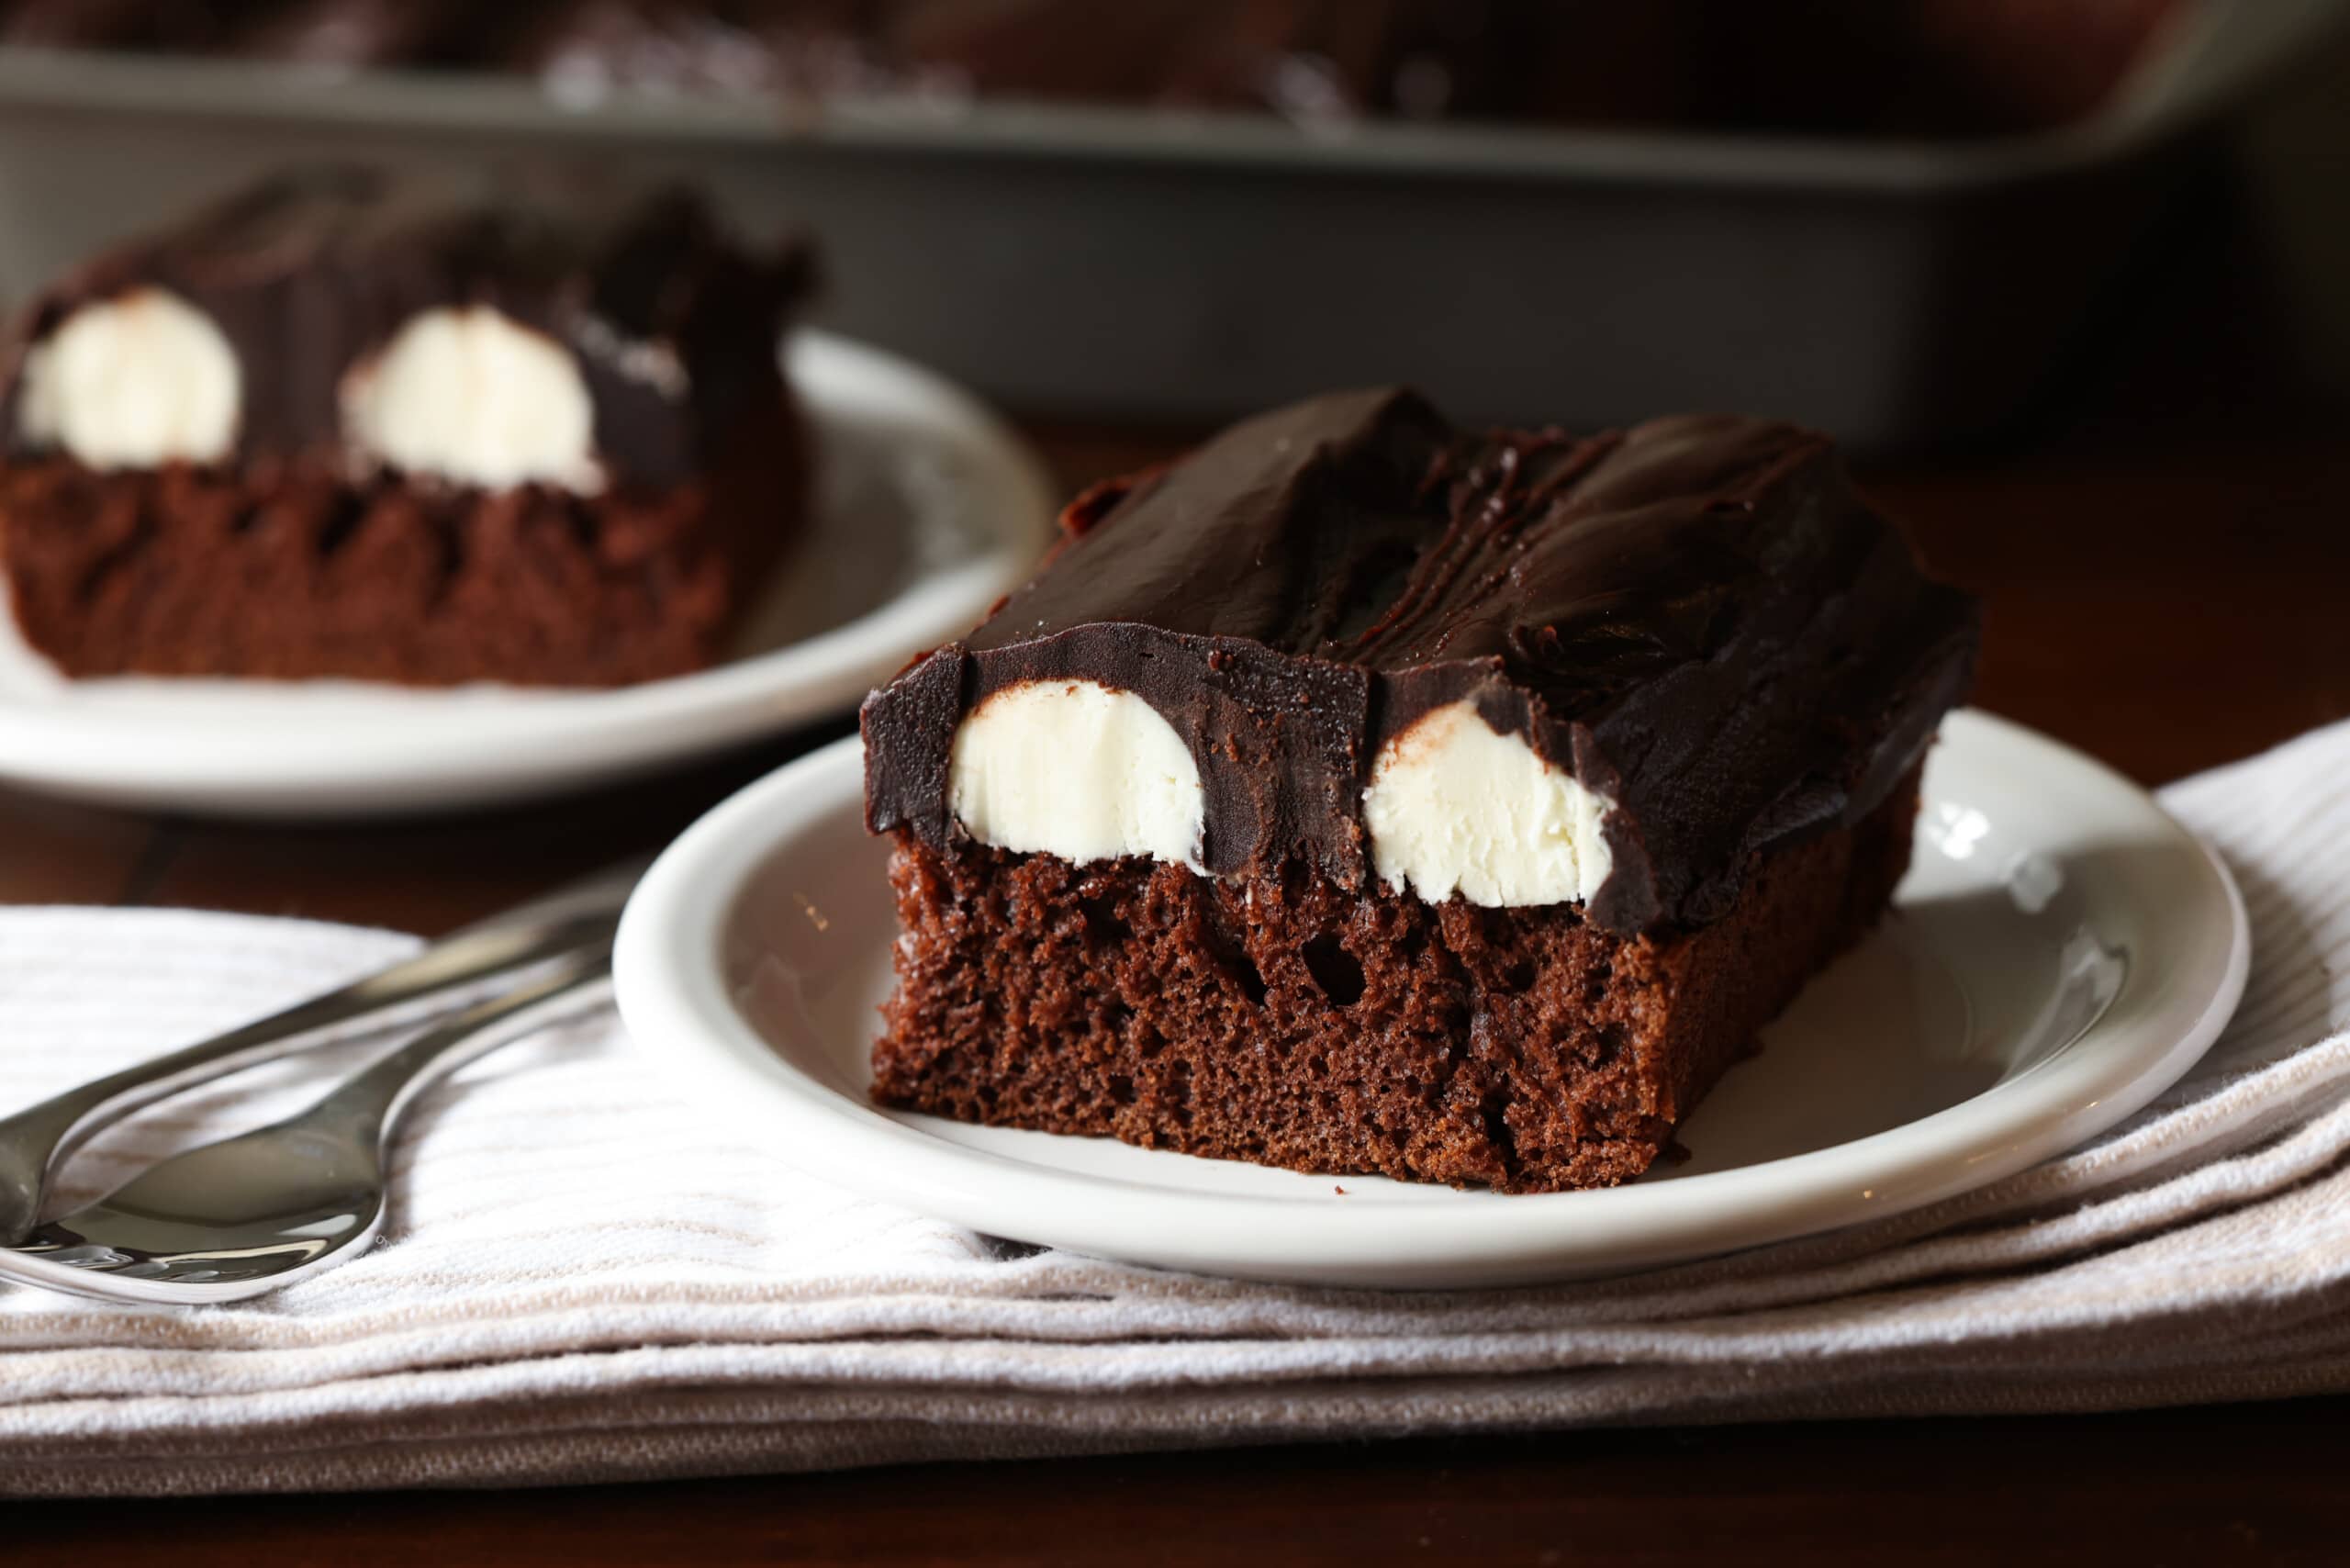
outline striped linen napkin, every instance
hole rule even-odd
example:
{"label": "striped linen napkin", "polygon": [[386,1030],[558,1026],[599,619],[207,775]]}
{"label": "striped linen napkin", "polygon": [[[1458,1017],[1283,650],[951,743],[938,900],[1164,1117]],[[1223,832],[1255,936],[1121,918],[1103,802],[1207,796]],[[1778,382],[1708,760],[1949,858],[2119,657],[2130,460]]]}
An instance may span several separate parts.
{"label": "striped linen napkin", "polygon": [[[1443,1295],[1303,1290],[1186,1277],[1003,1244],[837,1191],[711,1126],[603,1016],[508,1049],[433,1092],[402,1133],[397,1228],[370,1256],[279,1296],[202,1310],[120,1308],[0,1288],[0,1494],[48,1495],[535,1484],[1591,1423],[2082,1410],[2350,1389],[2350,723],[2166,790],[2165,802],[2222,851],[2243,883],[2255,931],[2251,991],[2209,1058],[2159,1102],[2087,1148],[1930,1209],[1733,1257],[1597,1283]],[[192,913],[50,910],[0,911],[0,1103],[20,1103],[397,958],[415,942],[389,933]],[[78,1193],[105,1190],[166,1148],[293,1109],[317,1086],[289,1065],[156,1108],[108,1134],[74,1168]]]}

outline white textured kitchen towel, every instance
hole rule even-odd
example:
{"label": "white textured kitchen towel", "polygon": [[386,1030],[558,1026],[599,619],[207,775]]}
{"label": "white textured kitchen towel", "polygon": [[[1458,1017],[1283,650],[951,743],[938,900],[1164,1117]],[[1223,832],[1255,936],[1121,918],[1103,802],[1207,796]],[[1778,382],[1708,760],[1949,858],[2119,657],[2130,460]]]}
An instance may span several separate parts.
{"label": "white textured kitchen towel", "polygon": [[[1002,1244],[839,1192],[708,1123],[603,1019],[508,1049],[437,1091],[407,1126],[397,1152],[398,1218],[388,1246],[300,1288],[251,1304],[196,1310],[118,1308],[0,1288],[0,1491],[26,1495],[543,1483],[1597,1422],[2086,1409],[2350,1389],[2350,724],[2166,790],[2165,802],[2223,852],[2242,881],[2255,931],[2252,990],[2226,1036],[2173,1092],[2088,1148],[1924,1212],[1710,1262],[1595,1284],[1449,1295],[1315,1292],[1182,1277]],[[0,912],[0,1103],[20,1103],[379,965],[410,949],[410,937],[323,925],[168,912]],[[78,1188],[105,1189],[160,1150],[289,1108],[305,1094],[284,1067],[273,1100],[246,1081],[165,1105],[111,1133],[75,1167]]]}

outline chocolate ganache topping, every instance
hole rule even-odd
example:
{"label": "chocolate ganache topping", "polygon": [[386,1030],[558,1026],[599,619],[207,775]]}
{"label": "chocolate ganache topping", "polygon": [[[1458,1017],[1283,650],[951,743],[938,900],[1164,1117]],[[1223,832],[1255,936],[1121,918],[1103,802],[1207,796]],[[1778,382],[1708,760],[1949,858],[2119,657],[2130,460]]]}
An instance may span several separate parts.
{"label": "chocolate ganache topping", "polygon": [[1243,421],[1166,469],[1109,483],[1075,501],[1046,566],[966,639],[923,658],[865,704],[869,827],[905,830],[944,850],[960,831],[949,803],[949,760],[962,720],[995,692],[1034,682],[1080,680],[1140,697],[1180,734],[1197,765],[1204,811],[1200,865],[1216,876],[1263,876],[1297,856],[1349,887],[1371,873],[1362,803],[1374,760],[1434,711],[1458,703],[1605,802],[1606,879],[1587,900],[1586,917],[1622,934],[1707,924],[1728,910],[1754,854],[1862,816],[1895,787],[1969,684],[1978,632],[1973,600],[1922,576],[1902,532],[1856,497],[1828,439],[1788,425],[1729,416],[1673,417],[1600,435],[1456,430],[1416,394],[1391,389],[1328,395]]}
{"label": "chocolate ganache topping", "polygon": [[342,401],[347,377],[427,311],[482,306],[568,352],[591,409],[594,458],[608,478],[622,485],[663,488],[694,478],[707,455],[702,447],[738,410],[776,396],[778,337],[813,281],[810,252],[796,242],[769,256],[751,256],[726,243],[699,203],[679,191],[657,196],[613,222],[590,222],[529,205],[482,206],[434,184],[365,168],[328,166],[275,177],[214,204],[179,224],[97,257],[32,300],[12,322],[0,349],[0,450],[13,459],[37,454],[44,446],[21,416],[28,356],[83,309],[153,290],[177,297],[219,330],[241,371],[231,457],[341,465],[351,458]]}

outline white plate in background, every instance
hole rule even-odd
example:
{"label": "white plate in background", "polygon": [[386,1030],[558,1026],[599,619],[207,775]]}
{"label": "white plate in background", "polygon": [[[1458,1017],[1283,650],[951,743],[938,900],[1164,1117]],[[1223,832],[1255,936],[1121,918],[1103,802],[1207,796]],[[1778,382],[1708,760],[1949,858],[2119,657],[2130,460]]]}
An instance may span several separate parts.
{"label": "white plate in background", "polygon": [[793,336],[788,367],[815,431],[821,494],[808,530],[789,549],[733,662],[692,675],[600,691],[483,686],[434,689],[357,682],[129,678],[65,682],[16,642],[0,657],[0,780],[99,802],[219,814],[285,818],[446,810],[508,801],[601,783],[847,711],[913,655],[963,633],[1032,568],[1048,536],[1057,498],[1035,454],[981,402],[929,372],[878,350],[811,330]]}
{"label": "white plate in background", "polygon": [[1917,852],[1893,918],[1813,983],[1679,1130],[1692,1159],[1619,1189],[1510,1196],[1354,1176],[1334,1178],[882,1110],[868,1103],[869,1055],[896,932],[881,845],[861,830],[861,748],[853,737],[786,767],[715,809],[672,846],[637,889],[620,935],[619,1000],[632,1035],[711,1109],[826,1181],[994,1235],[1140,1263],[1258,1279],[1400,1288],[1496,1285],[1628,1271],[1809,1234],[1913,1208],[2004,1177],[2082,1142],[2129,1116],[2179,1077],[2215,1038],[2242,995],[2250,946],[2241,899],[2219,861],[2128,780],[2045,737],[1979,712],[1952,714],[1928,766]]}

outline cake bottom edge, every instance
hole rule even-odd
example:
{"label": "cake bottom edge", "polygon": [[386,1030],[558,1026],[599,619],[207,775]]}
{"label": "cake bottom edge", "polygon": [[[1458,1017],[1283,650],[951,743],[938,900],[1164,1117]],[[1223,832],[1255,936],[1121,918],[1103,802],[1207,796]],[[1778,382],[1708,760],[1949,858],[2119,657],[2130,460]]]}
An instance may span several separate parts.
{"label": "cake bottom edge", "polygon": [[1671,1146],[1674,1129],[1810,979],[1879,922],[1909,860],[1920,771],[1917,768],[1863,819],[1756,856],[1727,915],[1684,935],[1627,937],[1590,924],[1576,905],[1513,910],[1423,902],[1377,884],[1351,890],[1298,862],[1259,879],[1217,879],[1147,859],[1074,864],[965,843],[943,853],[902,832],[895,834],[890,868],[902,933],[873,1066],[877,1103],[968,1122],[1085,1136],[1337,1176],[1369,1174],[1523,1193],[1617,1184],[1644,1173]]}

